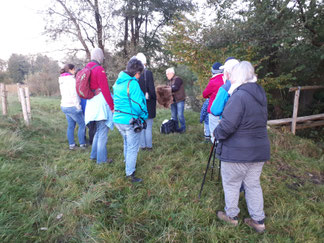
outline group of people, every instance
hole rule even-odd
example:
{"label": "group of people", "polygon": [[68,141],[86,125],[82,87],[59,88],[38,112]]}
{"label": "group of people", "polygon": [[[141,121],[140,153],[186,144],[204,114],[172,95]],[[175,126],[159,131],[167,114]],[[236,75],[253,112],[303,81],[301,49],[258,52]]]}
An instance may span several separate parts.
{"label": "group of people", "polygon": [[[245,223],[254,228],[258,232],[265,231],[262,189],[260,183],[260,177],[264,163],[270,159],[270,146],[267,131],[267,101],[265,92],[261,86],[256,83],[257,79],[253,67],[250,62],[238,60],[230,56],[223,65],[217,61],[211,68],[212,76],[202,95],[206,100],[202,108],[201,119],[204,124],[205,138],[216,144],[216,152],[221,162],[221,174],[225,200],[225,210],[216,212],[218,218],[235,226],[238,225],[238,215],[240,211],[238,205],[240,191],[244,191],[250,218],[245,219]],[[107,78],[102,64],[104,59],[103,51],[96,47],[91,54],[91,60],[86,66],[91,69],[90,88],[94,93],[94,97],[87,100],[83,116],[79,98],[76,91],[75,68],[72,64],[65,65],[61,72],[59,80],[61,95],[61,109],[65,113],[68,124],[67,135],[70,149],[75,149],[74,130],[77,122],[79,126],[78,135],[80,148],[86,148],[85,132],[86,124],[95,123],[95,133],[92,144],[90,159],[95,160],[99,164],[113,162],[107,155],[107,148],[108,132],[116,126],[123,138],[124,148],[124,157],[126,177],[133,182],[139,182],[143,180],[135,176],[137,155],[139,150],[152,150],[152,130],[153,120],[156,115],[156,96],[153,76],[152,72],[146,69],[146,58],[141,52],[129,60],[125,71],[121,71],[113,87],[113,97],[110,92]],[[168,68],[166,72],[172,94],[171,115],[172,119],[176,121],[176,132],[183,133],[187,130],[184,115],[185,96],[184,83],[180,77],[176,76],[173,68]]]}
{"label": "group of people", "polygon": [[260,177],[264,163],[270,159],[270,145],[267,133],[267,101],[264,89],[256,83],[257,79],[254,68],[250,62],[244,61],[240,61],[232,57],[225,60],[224,66],[218,62],[214,63],[211,70],[213,75],[208,84],[203,92],[203,96],[206,100],[202,108],[200,121],[204,123],[204,131],[205,139],[209,139],[217,145],[216,152],[221,164],[221,174],[225,200],[225,211],[217,211],[217,217],[221,220],[236,226],[238,225],[238,215],[240,211],[238,205],[240,192],[244,190],[248,210],[251,217],[244,220],[245,223],[253,228],[258,232],[262,232],[266,229],[264,222],[265,218],[262,189],[260,183]]}
{"label": "group of people", "polygon": [[[144,53],[139,53],[130,59],[126,66],[126,70],[120,72],[116,81],[113,87],[113,96],[110,91],[105,71],[102,66],[104,59],[103,49],[96,48],[91,51],[91,61],[85,66],[91,70],[89,82],[90,88],[94,94],[93,98],[85,100],[79,98],[76,89],[76,72],[74,64],[67,64],[62,68],[59,81],[61,96],[61,108],[65,115],[68,123],[67,132],[67,136],[70,150],[75,150],[77,147],[74,138],[74,132],[76,124],[79,126],[78,131],[79,147],[84,150],[87,146],[86,135],[86,126],[92,127],[89,132],[94,134],[91,144],[91,150],[90,159],[95,160],[97,164],[106,163],[113,163],[112,159],[108,157],[107,152],[108,132],[115,127],[118,129],[124,140],[124,157],[126,178],[130,178],[131,182],[140,182],[143,180],[135,176],[137,155],[139,150],[152,150],[152,132],[153,120],[156,115],[156,95],[153,75],[151,71],[146,68],[147,61]],[[173,104],[171,104],[171,118],[176,121],[176,125],[180,120],[180,128],[177,124],[177,131],[181,133],[185,132],[184,105],[185,97],[184,84],[181,78],[175,76],[174,68],[169,68],[166,73],[171,91],[172,89]]]}

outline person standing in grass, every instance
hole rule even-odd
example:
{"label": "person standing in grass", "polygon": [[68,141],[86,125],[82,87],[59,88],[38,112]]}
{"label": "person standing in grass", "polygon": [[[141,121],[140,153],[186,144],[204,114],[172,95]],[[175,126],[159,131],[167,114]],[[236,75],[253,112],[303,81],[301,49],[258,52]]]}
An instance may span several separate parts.
{"label": "person standing in grass", "polygon": [[141,132],[140,141],[140,148],[143,150],[152,150],[152,133],[153,119],[155,118],[156,114],[156,95],[154,83],[153,74],[150,70],[146,69],[146,63],[147,63],[145,55],[142,53],[138,53],[136,57],[137,59],[141,61],[144,66],[144,70],[139,79],[139,84],[141,89],[145,96],[146,100],[147,107],[148,113],[148,119],[146,120],[147,126],[147,128],[142,130]]}
{"label": "person standing in grass", "polygon": [[75,74],[75,66],[72,64],[66,64],[60,71],[61,74],[59,78],[59,85],[61,96],[61,109],[65,115],[68,123],[67,132],[67,136],[69,144],[69,150],[75,150],[76,146],[74,138],[74,131],[77,122],[79,127],[78,130],[78,138],[81,149],[86,147],[85,134],[85,128],[84,115],[83,115],[80,103],[80,99],[76,91],[76,82],[74,74]]}
{"label": "person standing in grass", "polygon": [[90,82],[90,86],[91,90],[94,90],[95,96],[87,101],[85,112],[85,123],[87,124],[94,120],[95,124],[96,130],[93,140],[91,153],[89,159],[96,160],[97,164],[106,163],[111,163],[112,159],[107,157],[107,151],[108,131],[113,129],[113,117],[114,105],[112,97],[109,88],[108,82],[104,68],[101,65],[104,59],[104,55],[103,50],[99,48],[94,48],[91,53],[91,61],[86,65],[89,69],[93,68],[91,71]]}
{"label": "person standing in grass", "polygon": [[250,62],[243,61],[234,66],[230,77],[231,85],[229,92],[230,96],[223,112],[221,121],[214,131],[214,136],[219,142],[217,148],[217,152],[221,160],[221,173],[225,199],[225,212],[221,211],[217,211],[217,217],[221,220],[229,223],[233,225],[238,225],[238,215],[240,211],[238,207],[240,188],[243,183],[245,191],[245,197],[249,213],[251,218],[245,218],[245,223],[259,232],[265,231],[265,214],[263,208],[263,195],[260,183],[260,177],[264,163],[270,159],[270,145],[267,132],[267,101],[264,89],[256,83],[257,79],[253,67]]}
{"label": "person standing in grass", "polygon": [[209,103],[209,99],[206,99],[203,104],[201,109],[200,118],[200,123],[204,122],[204,135],[205,141],[203,142],[210,142],[210,137],[211,139],[209,127],[209,122],[207,108]]}
{"label": "person standing in grass", "polygon": [[[134,183],[143,181],[141,180],[143,179],[135,177],[136,163],[140,140],[140,131],[135,130],[134,128],[140,126],[148,118],[148,114],[145,97],[139,85],[138,81],[144,69],[144,67],[140,60],[133,58],[127,63],[126,71],[121,71],[113,87],[114,93],[114,98],[115,112],[113,116],[113,122],[123,137],[124,143],[124,156],[126,177],[130,179],[130,181]],[[136,118],[139,123],[132,123]]]}
{"label": "person standing in grass", "polygon": [[222,64],[218,62],[215,62],[212,67],[211,69],[212,73],[212,78],[210,79],[208,84],[202,94],[205,99],[209,98],[209,104],[207,108],[207,110],[209,118],[209,126],[211,138],[211,141],[214,142],[214,139],[213,132],[215,128],[218,124],[220,119],[219,120],[219,116],[215,116],[210,112],[210,108],[215,98],[220,87],[224,84],[222,71],[220,68]]}
{"label": "person standing in grass", "polygon": [[[184,114],[184,108],[186,95],[185,94],[184,84],[183,80],[179,77],[175,76],[175,72],[174,68],[169,68],[166,70],[166,74],[168,81],[169,79],[169,85],[171,88],[173,100],[173,102],[171,105],[171,116],[174,121],[176,121],[176,132],[183,133],[186,131],[186,124]],[[180,129],[179,126],[179,121],[180,123]]]}

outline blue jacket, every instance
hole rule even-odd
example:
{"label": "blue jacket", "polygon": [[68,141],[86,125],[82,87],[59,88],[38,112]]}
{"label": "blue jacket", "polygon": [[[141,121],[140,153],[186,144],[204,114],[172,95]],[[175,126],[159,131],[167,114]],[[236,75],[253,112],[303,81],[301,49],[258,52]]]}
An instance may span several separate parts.
{"label": "blue jacket", "polygon": [[[129,124],[131,118],[141,118],[145,121],[148,117],[148,114],[145,97],[136,78],[129,75],[125,72],[121,71],[113,87],[114,95],[114,105],[115,111],[113,117],[113,122],[123,124]],[[127,88],[129,82],[129,96],[128,98]]]}
{"label": "blue jacket", "polygon": [[208,114],[207,110],[209,102],[209,99],[206,99],[202,106],[200,116],[200,122],[201,124],[204,120],[208,125]]}
{"label": "blue jacket", "polygon": [[221,160],[227,162],[264,162],[270,160],[270,145],[267,133],[267,101],[264,89],[256,83],[248,83],[240,86],[236,89],[228,100],[228,101],[223,112],[223,117],[214,131],[215,138],[220,141],[219,145],[217,147],[217,152]]}
{"label": "blue jacket", "polygon": [[220,87],[215,99],[214,100],[210,109],[211,113],[216,116],[221,116],[223,112],[225,106],[228,100],[229,96],[228,92],[231,86],[231,84],[229,80],[227,80],[225,84]]}

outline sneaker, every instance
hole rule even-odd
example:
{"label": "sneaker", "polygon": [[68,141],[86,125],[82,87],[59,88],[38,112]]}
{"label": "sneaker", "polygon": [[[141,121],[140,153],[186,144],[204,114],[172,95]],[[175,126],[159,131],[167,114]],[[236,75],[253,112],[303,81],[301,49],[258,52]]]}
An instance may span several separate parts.
{"label": "sneaker", "polygon": [[73,145],[69,145],[69,150],[75,150],[77,148],[75,144],[71,144]]}
{"label": "sneaker", "polygon": [[237,216],[233,218],[230,217],[225,214],[227,213],[220,211],[217,212],[217,217],[221,220],[231,224],[234,226],[237,226],[238,224],[238,218]]}
{"label": "sneaker", "polygon": [[243,221],[246,222],[244,223],[251,227],[255,229],[257,233],[263,233],[265,231],[265,227],[264,220],[260,221],[256,221],[251,218],[247,218]]}
{"label": "sneaker", "polygon": [[126,176],[126,178],[129,178],[132,183],[142,182],[142,179],[140,178],[135,177],[135,172],[132,172],[134,173],[129,176]]}
{"label": "sneaker", "polygon": [[87,144],[80,144],[80,148],[84,150],[85,149],[87,148]]}

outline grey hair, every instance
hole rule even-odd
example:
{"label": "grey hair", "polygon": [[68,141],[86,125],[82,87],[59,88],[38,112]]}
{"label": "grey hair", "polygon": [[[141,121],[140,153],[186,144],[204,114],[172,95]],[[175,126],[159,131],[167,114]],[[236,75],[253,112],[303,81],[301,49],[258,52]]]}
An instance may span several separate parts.
{"label": "grey hair", "polygon": [[171,73],[175,74],[175,71],[173,67],[170,68],[169,67],[166,71],[166,74]]}
{"label": "grey hair", "polygon": [[231,73],[230,80],[232,84],[236,84],[253,83],[257,81],[257,77],[256,77],[254,68],[250,62],[246,61],[243,61],[238,64],[234,66]]}

